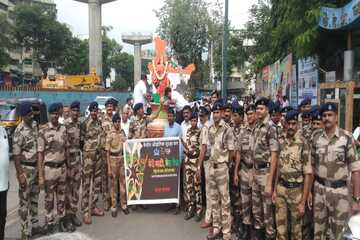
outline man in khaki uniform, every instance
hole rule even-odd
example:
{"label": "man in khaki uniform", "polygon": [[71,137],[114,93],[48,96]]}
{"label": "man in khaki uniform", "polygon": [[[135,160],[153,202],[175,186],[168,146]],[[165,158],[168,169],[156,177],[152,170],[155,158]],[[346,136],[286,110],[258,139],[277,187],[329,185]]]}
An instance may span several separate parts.
{"label": "man in khaki uniform", "polygon": [[[339,239],[350,215],[360,212],[360,161],[356,151],[355,143],[352,134],[338,127],[338,123],[337,106],[332,103],[326,103],[321,106],[320,111],[324,125],[324,131],[317,131],[313,136],[311,147],[311,158],[315,176],[314,191],[314,228],[315,240],[319,240],[326,239],[328,233],[331,239]],[[351,184],[348,180],[351,175]],[[348,188],[352,185],[352,191]]]}
{"label": "man in khaki uniform", "polygon": [[[273,195],[273,202],[275,202],[276,210],[276,215],[277,239],[282,240],[288,239],[289,234],[294,239],[303,239],[303,219],[305,212],[306,204],[310,188],[312,169],[310,158],[310,149],[308,143],[299,130],[298,119],[298,115],[297,111],[293,110],[286,114],[287,128],[283,135],[279,136],[279,140],[281,148],[278,167],[276,182]],[[290,228],[291,234],[287,233]]]}
{"label": "man in khaki uniform", "polygon": [[200,228],[210,228],[212,225],[212,204],[210,196],[210,181],[209,177],[210,169],[210,161],[208,161],[210,157],[210,147],[207,143],[208,136],[208,132],[211,125],[209,120],[210,114],[209,110],[204,107],[200,107],[199,112],[199,116],[200,122],[202,126],[200,134],[200,148],[199,163],[198,167],[204,167],[205,183],[206,203],[206,207],[204,223],[201,224]]}
{"label": "man in khaki uniform", "polygon": [[107,163],[108,168],[107,173],[111,180],[111,209],[112,217],[117,217],[117,196],[118,184],[120,189],[120,203],[122,210],[126,215],[130,213],[127,207],[126,191],[125,178],[125,172],[123,154],[123,144],[126,140],[125,132],[121,128],[121,119],[119,113],[116,113],[112,118],[113,126],[111,130],[107,135],[106,142]]}
{"label": "man in khaki uniform", "polygon": [[80,115],[80,102],[75,101],[70,104],[70,117],[65,123],[69,144],[69,156],[67,160],[67,171],[66,210],[67,224],[72,224],[78,227],[82,225],[82,224],[77,215],[79,203],[80,190],[81,180],[81,173],[82,169],[80,151],[80,123],[79,119]]}
{"label": "man in khaki uniform", "polygon": [[146,130],[147,124],[149,123],[144,112],[144,107],[142,103],[138,103],[134,106],[133,113],[134,111],[134,115],[132,118],[130,122],[129,131],[129,139],[140,139],[145,138],[147,137]]}
{"label": "man in khaki uniform", "polygon": [[111,130],[113,125],[112,121],[114,106],[114,102],[112,98],[109,98],[105,103],[106,112],[102,119],[101,120],[101,125],[103,130],[101,138],[101,151],[100,155],[102,163],[102,188],[101,190],[104,203],[104,209],[105,211],[109,211],[111,204],[110,192],[109,185],[109,178],[107,172],[108,168],[107,163],[107,154],[105,148],[107,135],[109,134]]}
{"label": "man in khaki uniform", "polygon": [[67,136],[66,127],[58,122],[59,116],[59,111],[60,107],[59,104],[51,104],[49,110],[50,122],[40,128],[38,138],[38,152],[39,184],[41,188],[45,185],[45,221],[47,225],[48,233],[53,233],[57,228],[61,231],[74,231],[73,225],[66,229],[65,222],[65,201],[66,179],[66,160],[68,156],[68,149],[69,145]]}
{"label": "man in khaki uniform", "polygon": [[236,151],[236,160],[234,176],[234,181],[237,186],[240,186],[241,196],[241,210],[242,216],[243,230],[242,239],[250,239],[250,235],[253,222],[252,215],[252,190],[253,168],[253,158],[250,146],[251,141],[251,137],[253,133],[256,123],[256,116],[255,114],[256,110],[255,105],[251,104],[246,108],[247,123],[243,125],[238,136],[235,147]]}
{"label": "man in khaki uniform", "polygon": [[[221,118],[221,111],[222,107],[218,102],[212,108],[214,124],[209,129],[207,143],[211,146],[210,151],[210,172],[209,176],[210,184],[210,195],[212,203],[213,225],[213,233],[207,236],[208,239],[215,239],[219,237],[222,231],[224,240],[228,240],[231,239],[231,220],[229,186],[229,169],[227,164],[233,153],[234,145],[233,136],[228,126]],[[199,164],[198,169],[198,175],[200,175],[201,167]]]}
{"label": "man in khaki uniform", "polygon": [[[33,120],[33,114],[31,102],[23,102],[20,107],[20,114],[22,118],[22,122],[17,127],[13,135],[13,153],[18,182],[19,182],[19,214],[21,222],[21,239],[25,240],[42,232],[42,230],[39,225],[38,212],[39,189],[38,182],[37,155],[37,144],[38,130],[36,124]],[[27,218],[30,214],[31,219]]]}
{"label": "man in khaki uniform", "polygon": [[[103,131],[102,129],[100,120],[98,118],[98,106],[97,102],[92,102],[89,106],[90,115],[81,125],[81,138],[84,143],[83,148],[83,159],[82,186],[83,193],[82,199],[83,223],[87,224],[91,224],[91,215],[96,216],[103,216],[104,214],[103,210],[99,209],[97,206],[98,199],[101,192],[102,168],[102,162],[99,155],[100,147],[100,141],[101,135]],[[90,187],[92,181],[92,191],[91,191]],[[90,192],[92,192],[92,198],[90,198]]]}
{"label": "man in khaki uniform", "polygon": [[253,133],[251,146],[252,146],[254,165],[254,178],[252,190],[253,204],[253,212],[255,223],[255,229],[256,239],[274,239],[276,234],[275,229],[274,209],[271,198],[273,191],[273,184],[275,177],[277,162],[278,161],[279,147],[276,128],[270,123],[268,106],[269,100],[263,97],[255,102],[258,121]]}

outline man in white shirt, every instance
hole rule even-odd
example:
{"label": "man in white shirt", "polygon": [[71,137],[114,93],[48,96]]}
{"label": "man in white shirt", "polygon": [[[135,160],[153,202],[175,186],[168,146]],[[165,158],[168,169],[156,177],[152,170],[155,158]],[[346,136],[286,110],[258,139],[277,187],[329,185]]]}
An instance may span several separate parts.
{"label": "man in white shirt", "polygon": [[146,75],[142,75],[140,81],[138,81],[134,88],[134,96],[133,94],[134,100],[134,105],[136,105],[138,103],[143,103],[145,106],[146,100],[147,89],[146,82],[147,80],[145,79],[147,78]]}
{"label": "man in white shirt", "polygon": [[182,133],[181,133],[183,141],[187,140],[186,139],[187,130],[191,127],[190,119],[192,112],[192,110],[190,106],[186,105],[183,109],[183,117],[184,119],[182,123],[181,124],[181,129]]}
{"label": "man in white shirt", "polygon": [[4,240],[5,227],[7,212],[7,194],[9,186],[9,150],[8,137],[6,131],[4,127],[0,126],[0,240]]}
{"label": "man in white shirt", "polygon": [[126,106],[124,106],[121,114],[121,129],[124,130],[125,133],[128,138],[129,131],[130,121],[129,117],[130,115],[129,108]]}

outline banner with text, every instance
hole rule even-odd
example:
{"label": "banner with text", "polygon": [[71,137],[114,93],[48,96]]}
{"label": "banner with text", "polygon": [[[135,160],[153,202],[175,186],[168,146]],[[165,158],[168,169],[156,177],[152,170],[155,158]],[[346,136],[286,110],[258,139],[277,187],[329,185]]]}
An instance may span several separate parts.
{"label": "banner with text", "polygon": [[128,205],[145,204],[179,203],[179,190],[180,168],[181,163],[180,158],[180,138],[157,138],[155,139],[137,139],[129,140],[124,143],[124,151],[125,173],[127,196],[127,201]]}

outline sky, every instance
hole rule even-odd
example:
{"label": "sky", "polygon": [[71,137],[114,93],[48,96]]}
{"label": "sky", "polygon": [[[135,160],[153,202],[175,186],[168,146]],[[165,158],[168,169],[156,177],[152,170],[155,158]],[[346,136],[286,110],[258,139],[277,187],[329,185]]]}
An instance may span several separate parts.
{"label": "sky", "polygon": [[[160,9],[163,4],[164,0],[118,0],[102,6],[102,26],[112,26],[113,30],[109,34],[110,37],[114,38],[124,46],[124,51],[132,53],[133,49],[130,45],[122,43],[121,38],[122,33],[128,33],[139,32],[147,34],[153,34],[156,32],[159,22],[155,15],[154,10]],[[57,4],[58,16],[59,21],[67,24],[75,35],[81,38],[87,38],[88,34],[88,11],[87,4],[70,0],[55,0],[56,5]],[[257,0],[229,0],[229,20],[231,21],[231,25],[237,29],[242,27],[248,18],[248,10],[252,4],[256,4]],[[147,48],[151,47],[151,43],[150,46],[148,44]],[[206,0],[210,2],[214,0]]]}

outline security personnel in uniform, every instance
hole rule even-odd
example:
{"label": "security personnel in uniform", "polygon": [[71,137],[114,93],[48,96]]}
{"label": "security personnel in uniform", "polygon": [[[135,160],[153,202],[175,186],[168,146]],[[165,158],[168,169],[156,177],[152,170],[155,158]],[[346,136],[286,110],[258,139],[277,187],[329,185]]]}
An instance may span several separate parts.
{"label": "security personnel in uniform", "polygon": [[109,134],[113,125],[112,120],[114,108],[114,100],[110,97],[105,103],[106,112],[101,121],[102,128],[103,130],[101,138],[101,150],[102,172],[102,188],[101,190],[104,203],[104,209],[105,211],[109,211],[111,205],[111,201],[109,187],[109,178],[107,172],[108,168],[107,163],[107,154],[105,148],[107,135]]}
{"label": "security personnel in uniform", "polygon": [[[22,122],[17,127],[13,135],[13,153],[18,182],[19,182],[19,214],[21,222],[21,239],[27,240],[32,236],[42,233],[42,230],[39,225],[38,212],[39,189],[38,182],[37,155],[37,145],[38,129],[35,122],[33,120],[33,114],[31,102],[25,102],[20,105],[20,114],[22,118]],[[29,221],[28,215],[31,215],[31,221]]]}
{"label": "security personnel in uniform", "polygon": [[[234,154],[232,159],[229,160],[229,175],[230,179],[229,183],[232,212],[233,220],[233,230],[238,236],[242,235],[242,220],[241,201],[240,190],[239,186],[235,180],[235,175],[239,175],[239,168],[236,172],[236,166],[235,161],[236,154]],[[231,123],[232,121],[231,131],[233,135],[234,144],[235,148],[240,144],[239,140],[241,132],[241,128],[243,127],[244,113],[243,108],[239,105],[237,101],[232,102],[232,118]]]}
{"label": "security personnel in uniform", "polygon": [[222,111],[222,117],[225,123],[228,124],[231,128],[232,123],[231,119],[232,115],[232,104],[228,103],[224,103],[226,104],[223,104]]}
{"label": "security personnel in uniform", "polygon": [[112,118],[113,126],[108,134],[107,133],[106,143],[107,167],[107,173],[110,178],[111,182],[111,211],[112,217],[117,217],[117,192],[118,188],[117,185],[119,185],[120,193],[119,195],[121,208],[125,215],[129,214],[129,211],[127,207],[126,187],[125,182],[125,172],[123,154],[123,144],[126,140],[126,136],[125,132],[121,128],[121,118],[119,113],[115,113]]}
{"label": "security personnel in uniform", "polygon": [[80,101],[73,101],[70,106],[70,117],[65,123],[69,144],[69,156],[67,160],[67,174],[66,207],[66,220],[67,225],[71,224],[78,227],[83,225],[77,216],[80,196],[81,175],[82,167],[81,161],[80,138]]}
{"label": "security personnel in uniform", "polygon": [[[314,230],[314,240],[319,240],[326,239],[328,233],[331,239],[340,239],[342,231],[351,213],[357,213],[360,209],[360,161],[356,151],[355,143],[352,134],[338,127],[338,119],[337,106],[332,103],[326,103],[321,106],[320,111],[324,125],[324,131],[318,131],[313,137],[311,149],[311,157],[314,170],[315,179],[314,188]],[[351,184],[347,183],[351,175]],[[352,191],[348,190],[350,185],[352,186]]]}
{"label": "security personnel in uniform", "polygon": [[256,113],[258,120],[257,124],[253,133],[251,146],[252,146],[254,165],[254,178],[252,190],[253,204],[253,212],[255,223],[255,229],[256,239],[274,239],[276,234],[275,229],[274,211],[271,198],[273,191],[273,184],[275,177],[277,162],[278,161],[279,147],[276,128],[270,123],[268,105],[270,101],[266,98],[262,97],[255,102],[256,109]]}
{"label": "security personnel in uniform", "polygon": [[287,128],[286,127],[286,123],[285,119],[287,112],[291,111],[292,110],[294,109],[290,106],[288,106],[281,108],[281,112],[280,110],[282,116],[281,119],[281,124],[283,129]]}
{"label": "security personnel in uniform", "polygon": [[304,112],[303,112],[301,117],[302,123],[302,132],[303,136],[307,139],[310,139],[312,134],[311,123],[311,113],[308,111]]}
{"label": "security personnel in uniform", "polygon": [[236,144],[235,148],[236,150],[236,162],[234,174],[234,181],[235,185],[240,186],[241,196],[241,208],[243,229],[242,239],[250,239],[251,230],[253,222],[252,215],[252,181],[254,172],[253,169],[253,159],[252,152],[250,147],[251,139],[256,123],[256,109],[254,104],[250,104],[246,109],[247,122],[240,130]]}
{"label": "security personnel in uniform", "polygon": [[[279,136],[279,140],[281,148],[279,159],[278,170],[273,196],[273,201],[276,207],[276,221],[277,235],[276,239],[283,240],[289,239],[288,236],[290,235],[292,239],[303,239],[303,218],[305,211],[311,180],[312,168],[310,158],[310,149],[308,143],[299,130],[298,119],[298,115],[297,111],[293,110],[286,114],[287,128],[283,135]],[[292,233],[287,233],[289,229]]]}
{"label": "security personnel in uniform", "polygon": [[184,185],[183,183],[184,191],[185,215],[184,219],[188,220],[194,217],[196,222],[201,221],[202,209],[201,183],[196,176],[198,162],[200,150],[200,130],[197,126],[198,122],[198,116],[196,112],[192,112],[190,119],[191,126],[187,131],[184,144],[183,142],[185,156],[184,167]]}
{"label": "security personnel in uniform", "polygon": [[269,106],[269,111],[271,122],[276,128],[277,132],[277,135],[281,135],[284,129],[282,125],[281,124],[281,120],[282,116],[281,112],[281,108],[278,102],[274,103],[275,102],[270,101]]}
{"label": "security personnel in uniform", "polygon": [[[234,150],[234,145],[233,136],[228,126],[221,118],[221,112],[222,106],[217,102],[212,109],[214,124],[209,129],[207,143],[211,146],[210,151],[210,172],[209,176],[210,184],[210,195],[212,204],[213,224],[213,233],[207,236],[208,239],[215,239],[219,237],[222,231],[224,240],[228,240],[231,239],[231,217],[230,206],[229,183],[229,173],[228,162],[231,158]],[[200,176],[201,169],[198,165],[198,176]]]}
{"label": "security personnel in uniform", "polygon": [[[104,216],[103,210],[99,209],[97,206],[98,199],[101,192],[102,168],[102,162],[99,156],[100,146],[101,148],[100,141],[101,135],[103,131],[100,120],[98,118],[98,102],[91,102],[89,106],[90,115],[81,125],[81,138],[83,143],[83,157],[82,188],[82,210],[84,215],[83,218],[83,223],[88,224],[92,224],[91,215],[96,216]],[[91,191],[90,187],[92,181],[92,191]],[[90,192],[92,192],[92,200],[90,196]]]}
{"label": "security personnel in uniform", "polygon": [[38,160],[39,182],[40,187],[45,187],[45,210],[46,214],[45,219],[47,226],[48,233],[54,232],[58,226],[59,231],[75,231],[72,225],[67,229],[65,225],[65,201],[66,179],[66,160],[68,156],[68,147],[69,147],[66,127],[58,122],[60,106],[59,104],[50,104],[49,111],[50,122],[40,128],[38,138]]}

